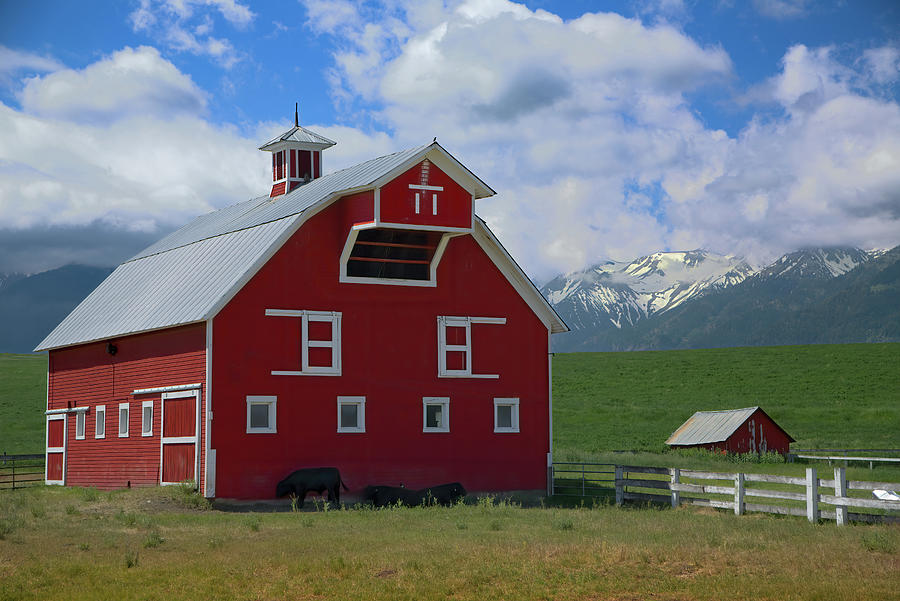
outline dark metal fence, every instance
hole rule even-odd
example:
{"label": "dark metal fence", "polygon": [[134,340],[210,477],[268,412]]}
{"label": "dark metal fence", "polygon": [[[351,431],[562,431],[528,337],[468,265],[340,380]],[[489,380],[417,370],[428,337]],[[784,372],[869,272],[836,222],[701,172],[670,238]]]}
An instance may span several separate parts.
{"label": "dark metal fence", "polygon": [[18,489],[43,483],[45,476],[45,458],[44,454],[12,455],[2,454],[0,458],[0,489]]}
{"label": "dark metal fence", "polygon": [[615,491],[615,464],[604,464],[569,462],[554,462],[551,467],[550,490],[551,495],[586,497],[604,497],[614,495]]}

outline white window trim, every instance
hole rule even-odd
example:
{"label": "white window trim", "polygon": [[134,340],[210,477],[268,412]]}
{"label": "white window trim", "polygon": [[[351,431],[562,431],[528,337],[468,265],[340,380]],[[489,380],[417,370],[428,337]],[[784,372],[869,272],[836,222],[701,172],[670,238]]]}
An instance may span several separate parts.
{"label": "white window trim", "polygon": [[[86,420],[86,411],[80,411],[75,413],[75,440],[85,440]],[[79,434],[79,425],[81,430],[80,436]]]}
{"label": "white window trim", "polygon": [[[519,398],[494,398],[494,433],[520,433],[519,420]],[[511,416],[512,422],[512,427],[500,427],[498,424],[498,406],[512,406]]]}
{"label": "white window trim", "polygon": [[[423,417],[423,433],[445,433],[450,432],[449,409],[450,397],[423,397],[422,415]],[[427,426],[427,405],[442,405],[442,421],[444,426],[437,428]]]}
{"label": "white window trim", "polygon": [[[149,437],[153,435],[153,400],[142,401],[141,412],[141,435],[144,437]],[[149,430],[145,430],[145,424],[144,422],[145,408],[150,407],[150,419]]]}
{"label": "white window trim", "polygon": [[[506,325],[506,318],[455,316],[437,316],[438,342],[438,377],[445,378],[471,378],[498,379],[500,374],[472,374],[472,358],[471,325]],[[446,327],[464,327],[466,331],[466,345],[448,345],[446,339]],[[452,370],[447,368],[446,356],[448,352],[465,352],[466,362],[465,368],[461,370]]]}
{"label": "white window trim", "polygon": [[[118,404],[118,428],[117,430],[119,438],[129,438],[130,422],[130,404],[126,402]],[[122,409],[126,409],[126,417],[124,422],[125,428],[124,435],[122,432]]]}
{"label": "white window trim", "polygon": [[[247,409],[246,434],[277,433],[277,396],[269,396],[251,395],[246,397]],[[269,426],[264,428],[258,427],[251,427],[251,406],[255,404],[265,404],[269,405]]]}
{"label": "white window trim", "polygon": [[[68,435],[67,426],[67,410],[62,410],[62,412],[54,414],[47,414],[45,437],[45,483],[49,485],[65,485]],[[61,447],[53,447],[49,446],[49,422],[56,420],[63,420],[63,443]],[[48,476],[49,466],[48,454],[55,453],[62,454],[62,479],[58,480],[49,480]]]}
{"label": "white window trim", "polygon": [[[341,324],[342,312],[283,309],[266,309],[264,315],[278,317],[301,317],[301,370],[271,370],[272,375],[312,375],[341,376]],[[330,322],[332,326],[332,337],[330,341],[309,340],[309,325],[310,321],[325,322]],[[331,348],[332,366],[309,366],[309,348]]]}
{"label": "white window trim", "polygon": [[[106,421],[106,405],[97,405],[94,410],[95,420],[95,439],[105,439]],[[98,425],[102,423],[103,429],[102,433],[98,433]]]}
{"label": "white window trim", "polygon": [[[365,408],[366,396],[337,396],[337,433],[365,433]],[[358,405],[357,418],[357,427],[341,427],[341,407],[344,405]]]}

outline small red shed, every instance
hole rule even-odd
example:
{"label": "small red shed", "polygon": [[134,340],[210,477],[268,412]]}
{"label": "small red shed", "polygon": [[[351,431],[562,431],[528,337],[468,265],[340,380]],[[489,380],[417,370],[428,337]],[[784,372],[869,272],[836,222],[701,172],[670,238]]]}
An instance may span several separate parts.
{"label": "small red shed", "polygon": [[789,453],[789,444],[795,440],[787,433],[759,407],[717,411],[699,411],[694,414],[672,434],[666,442],[670,447],[689,448],[702,448],[733,453],[754,453],[777,452],[783,454]]}
{"label": "small red shed", "polygon": [[49,350],[46,482],[107,488],[164,484],[193,480],[207,497],[256,499],[274,497],[276,483],[298,467],[336,466],[352,489],[375,483],[415,487],[458,481],[471,491],[544,489],[548,464],[552,460],[550,335],[568,328],[474,211],[474,202],[495,192],[435,141],[322,176],[322,152],[335,143],[298,125],[260,147],[273,155],[270,193],[202,216],[120,265],[35,350]]}

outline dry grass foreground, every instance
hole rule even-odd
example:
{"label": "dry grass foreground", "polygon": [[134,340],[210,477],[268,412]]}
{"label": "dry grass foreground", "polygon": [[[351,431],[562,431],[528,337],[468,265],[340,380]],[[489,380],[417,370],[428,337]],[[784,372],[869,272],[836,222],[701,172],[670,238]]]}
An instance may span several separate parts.
{"label": "dry grass foreground", "polygon": [[802,519],[757,515],[738,517],[721,512],[600,506],[591,508],[526,508],[489,499],[452,507],[330,510],[291,513],[231,513],[207,509],[203,500],[177,487],[105,492],[90,489],[44,487],[0,492],[0,599],[417,599],[765,599],[880,600],[900,598],[900,526],[836,526],[832,523],[813,525]]}

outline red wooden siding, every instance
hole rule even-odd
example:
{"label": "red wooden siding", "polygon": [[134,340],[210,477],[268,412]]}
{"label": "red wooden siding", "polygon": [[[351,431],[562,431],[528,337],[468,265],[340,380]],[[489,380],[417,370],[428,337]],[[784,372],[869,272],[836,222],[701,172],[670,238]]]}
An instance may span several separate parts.
{"label": "red wooden siding", "polygon": [[180,482],[193,479],[195,452],[194,444],[165,444],[163,447],[163,482]]}
{"label": "red wooden siding", "polygon": [[[132,396],[133,390],[198,383],[205,384],[205,324],[201,323],[162,331],[119,338],[115,340],[118,350],[116,356],[106,353],[106,341],[50,351],[48,409],[64,409],[69,403],[79,407],[88,406],[84,440],[76,440],[74,435],[75,419],[69,419],[66,470],[66,484],[95,487],[106,489],[125,487],[129,482],[133,486],[156,485],[160,477],[161,393]],[[153,436],[141,436],[142,401],[153,400]],[[129,402],[129,437],[118,437],[119,403]],[[104,439],[95,439],[96,415],[95,405],[106,405],[106,432]]]}
{"label": "red wooden siding", "polygon": [[374,193],[371,191],[366,191],[344,197],[330,210],[335,210],[340,213],[340,219],[341,224],[349,229],[349,225],[374,222]]}
{"label": "red wooden siding", "polygon": [[192,397],[165,399],[163,437],[170,437],[194,436],[196,424],[196,412],[195,399]]}
{"label": "red wooden siding", "polygon": [[[426,191],[410,189],[409,184],[417,185],[421,183],[421,166],[414,167],[383,186],[380,192],[380,217],[383,222],[423,225],[431,225],[442,227],[471,228],[472,224],[472,195],[444,173],[435,164],[429,164],[427,181],[429,186],[443,186],[443,191]],[[415,193],[420,192],[420,213],[415,213]],[[432,195],[437,194],[437,215],[433,215]]]}
{"label": "red wooden siding", "polygon": [[270,195],[270,197],[274,197],[285,193],[285,186],[286,182],[283,181],[273,185]]}
{"label": "red wooden siding", "polygon": [[[375,483],[398,484],[414,487],[459,480],[470,490],[544,489],[546,482],[546,455],[549,445],[547,330],[469,234],[450,240],[437,273],[437,288],[338,283],[339,258],[349,230],[365,203],[350,208],[339,201],[313,218],[292,237],[215,318],[212,374],[215,403],[211,446],[217,450],[217,496],[237,498],[273,497],[276,482],[299,467],[337,466],[351,490]],[[341,311],[341,376],[272,376],[271,370],[300,370],[300,318],[264,316],[265,308]],[[471,328],[473,373],[499,374],[499,379],[438,378],[437,315],[507,318],[506,325],[475,324]],[[277,395],[277,434],[246,434],[247,395]],[[338,434],[336,429],[337,396],[365,396],[365,434]],[[520,434],[494,434],[494,397],[519,397]],[[423,433],[423,398],[449,397],[450,433]]]}
{"label": "red wooden siding", "polygon": [[48,430],[47,443],[47,447],[63,447],[64,443],[64,428],[65,420],[61,419],[55,419],[53,420],[48,420],[47,425]]}
{"label": "red wooden siding", "polygon": [[63,480],[63,461],[64,457],[63,453],[48,453],[46,458],[47,464],[47,475],[46,479],[50,481],[59,481]]}

